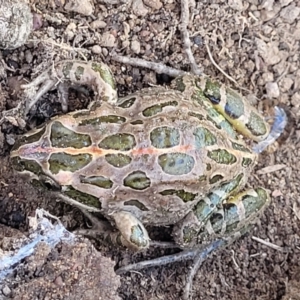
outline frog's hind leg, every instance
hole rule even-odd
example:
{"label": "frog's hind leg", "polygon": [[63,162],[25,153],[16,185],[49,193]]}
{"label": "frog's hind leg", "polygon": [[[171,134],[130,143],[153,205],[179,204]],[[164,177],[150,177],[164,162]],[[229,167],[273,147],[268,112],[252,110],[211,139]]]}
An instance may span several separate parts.
{"label": "frog's hind leg", "polygon": [[210,217],[222,204],[225,200],[229,198],[232,194],[237,192],[243,184],[243,174],[239,174],[234,178],[230,181],[224,183],[210,192],[210,193],[198,202],[190,213],[185,216],[181,221],[177,222],[173,229],[173,236],[176,243],[182,247],[180,248],[192,247],[198,243],[197,236],[201,228],[206,224]]}
{"label": "frog's hind leg", "polygon": [[[209,225],[198,236],[200,241],[213,233],[215,236],[215,240],[206,244],[206,246],[199,246],[192,249],[185,250],[179,253],[129,265],[120,268],[115,272],[118,274],[122,274],[131,271],[135,271],[150,267],[159,266],[182,261],[193,260],[193,266],[189,272],[184,290],[183,299],[188,299],[191,292],[192,282],[195,275],[207,257],[214,251],[229,245],[250,229],[249,226],[253,225],[257,215],[261,213],[268,203],[270,199],[268,194],[263,188],[258,188],[255,190],[250,190],[239,193],[224,205],[223,212],[218,211],[209,217]],[[242,207],[243,213],[240,213]]]}

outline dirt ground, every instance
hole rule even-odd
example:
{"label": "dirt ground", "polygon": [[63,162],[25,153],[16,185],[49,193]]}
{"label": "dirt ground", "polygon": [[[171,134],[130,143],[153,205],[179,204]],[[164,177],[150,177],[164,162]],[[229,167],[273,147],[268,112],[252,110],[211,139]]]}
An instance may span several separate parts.
{"label": "dirt ground", "polygon": [[[285,132],[272,149],[261,154],[259,162],[249,184],[253,186],[262,186],[270,191],[272,202],[252,231],[229,247],[214,254],[202,265],[193,282],[193,299],[256,299],[277,300],[300,299],[300,187],[298,174],[300,167],[300,39],[300,1],[285,0],[271,1],[249,0],[218,0],[212,1],[195,1],[189,26],[192,48],[196,61],[205,73],[238,90],[244,88],[241,92],[266,115],[276,105],[284,108],[288,116],[288,125]],[[55,61],[63,59],[85,59],[106,62],[110,66],[118,84],[119,95],[125,95],[148,85],[168,83],[170,78],[157,75],[152,71],[117,63],[110,58],[112,52],[166,64],[178,69],[189,71],[189,63],[183,49],[180,32],[180,2],[172,0],[133,0],[131,4],[124,1],[93,1],[92,14],[88,16],[84,15],[91,1],[83,0],[77,11],[63,6],[72,1],[58,0],[31,0],[30,4],[34,17],[34,30],[25,45],[15,50],[1,50],[2,62],[1,76],[0,113],[15,106],[18,100],[17,95],[23,78],[29,81]],[[136,254],[95,243],[100,252],[95,251],[89,241],[83,240],[74,246],[61,244],[53,250],[41,245],[33,257],[22,260],[22,264],[4,282],[0,282],[0,299],[139,299],[180,299],[190,263],[181,263],[130,273],[119,277],[110,272],[114,267],[163,255],[167,251],[158,249]],[[13,172],[9,159],[9,153],[17,136],[26,131],[6,121],[0,131],[0,246],[3,252],[18,248],[29,229],[28,216],[33,216],[36,208],[42,208],[59,217],[69,231],[87,225],[79,211],[35,189]],[[58,94],[54,91],[47,94],[27,127],[44,122],[49,116],[59,113],[60,106],[55,101]],[[215,61],[223,71],[236,80],[237,84],[229,81],[212,63],[208,55],[205,44],[209,47]],[[253,235],[279,247],[275,249],[254,240]]]}

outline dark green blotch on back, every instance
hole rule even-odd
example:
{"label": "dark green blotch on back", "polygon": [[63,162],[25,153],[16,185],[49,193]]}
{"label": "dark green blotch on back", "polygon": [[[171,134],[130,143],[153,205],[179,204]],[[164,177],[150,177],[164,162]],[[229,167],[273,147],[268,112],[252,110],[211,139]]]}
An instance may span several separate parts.
{"label": "dark green blotch on back", "polygon": [[216,175],[215,175],[209,179],[209,183],[212,184],[213,184],[223,179],[224,177],[222,175],[218,174]]}
{"label": "dark green blotch on back", "polygon": [[42,168],[35,160],[31,160],[23,159],[19,157],[12,157],[11,160],[13,166],[16,171],[21,172],[25,170],[29,171],[37,175],[43,174],[43,172]]}
{"label": "dark green blotch on back", "polygon": [[136,120],[129,123],[132,125],[142,125],[143,123],[143,121],[141,120]]}
{"label": "dark green blotch on back", "polygon": [[171,175],[179,175],[188,174],[193,169],[195,162],[194,158],[191,156],[187,154],[183,153],[167,153],[160,155],[158,158],[158,162],[164,172]]}
{"label": "dark green blotch on back", "polygon": [[109,69],[105,68],[102,68],[101,64],[95,62],[93,63],[92,64],[92,70],[93,70],[98,73],[103,80],[103,81],[107,83],[114,89],[116,88],[116,86],[113,75],[112,74]]}
{"label": "dark green blotch on back", "polygon": [[194,117],[200,120],[201,121],[205,119],[204,115],[198,113],[192,112],[188,112],[188,115],[192,117]]}
{"label": "dark green blotch on back", "polygon": [[190,192],[188,192],[182,189],[180,190],[168,189],[170,190],[165,190],[159,193],[162,195],[175,195],[182,199],[185,202],[193,201],[196,198],[197,194],[194,194]]}
{"label": "dark green blotch on back", "polygon": [[52,153],[49,159],[50,170],[53,174],[57,174],[60,170],[74,172],[84,167],[89,164],[92,160],[92,156],[88,154],[84,154],[72,155],[63,152],[61,153]]}
{"label": "dark green blotch on back", "polygon": [[178,105],[178,102],[176,101],[171,101],[163,103],[162,103],[151,106],[145,109],[142,113],[145,117],[150,117],[155,115],[163,111],[163,108],[169,106],[174,106],[174,107]]}
{"label": "dark green blotch on back", "polygon": [[208,151],[208,157],[212,159],[218,163],[222,164],[226,164],[228,165],[232,164],[236,162],[236,157],[232,154],[227,151],[228,150],[223,149],[220,149],[216,150]]}
{"label": "dark green blotch on back", "polygon": [[213,105],[214,104],[218,105],[221,99],[220,88],[220,84],[216,82],[211,81],[209,78],[207,78],[204,93],[205,97],[207,97]]}
{"label": "dark green blotch on back", "polygon": [[251,153],[251,152],[246,146],[233,142],[232,143],[232,148],[236,150],[238,150],[244,152]]}
{"label": "dark green blotch on back", "polygon": [[84,68],[81,66],[77,66],[75,73],[75,76],[76,80],[80,81],[84,72]]}
{"label": "dark green blotch on back", "polygon": [[242,98],[239,94],[234,91],[230,89],[226,89],[226,97],[225,112],[230,118],[235,119],[239,118],[240,116],[244,114],[244,104]]}
{"label": "dark green blotch on back", "polygon": [[64,191],[64,195],[65,194],[72,199],[73,199],[80,203],[84,204],[88,206],[93,207],[100,209],[101,209],[101,204],[100,199],[89,194],[87,194],[78,190],[77,190],[71,186],[66,186],[66,190]]}
{"label": "dark green blotch on back", "polygon": [[113,186],[113,182],[110,179],[103,176],[92,176],[86,177],[81,175],[80,178],[80,182],[83,183],[94,185],[105,189],[109,189]]}
{"label": "dark green blotch on back", "polygon": [[170,127],[164,126],[165,127],[160,127],[153,129],[150,133],[150,137],[151,143],[154,147],[159,149],[170,148],[179,145],[180,141],[180,133],[178,129]]}
{"label": "dark green blotch on back", "polygon": [[136,97],[132,97],[128,99],[127,100],[119,99],[120,103],[118,103],[118,107],[124,108],[128,108],[132,106],[135,102],[136,101]]}
{"label": "dark green blotch on back", "polygon": [[134,206],[143,211],[147,211],[149,210],[144,204],[139,201],[135,199],[130,199],[132,200],[129,200],[125,202],[124,203],[125,206]]}
{"label": "dark green blotch on back", "polygon": [[133,149],[136,145],[135,137],[133,135],[125,133],[118,133],[120,134],[116,134],[105,137],[99,144],[98,146],[103,149],[109,149],[121,151],[127,151]]}
{"label": "dark green blotch on back", "polygon": [[245,167],[249,166],[252,162],[252,159],[248,158],[243,158],[242,161],[242,166]]}
{"label": "dark green blotch on back", "polygon": [[109,115],[105,116],[101,116],[96,118],[81,120],[79,124],[79,126],[92,125],[98,125],[102,123],[112,123],[121,124],[125,122],[126,120],[126,118],[120,116],[114,115]]}
{"label": "dark green blotch on back", "polygon": [[17,139],[17,140],[12,149],[12,151],[19,149],[22,145],[28,144],[36,142],[38,142],[45,132],[46,127],[44,125],[43,128],[39,131],[35,133],[28,136],[25,135]]}
{"label": "dark green blotch on back", "polygon": [[213,133],[212,133],[207,129],[203,127],[198,127],[194,130],[193,134],[195,137],[196,150],[197,149],[203,148],[203,147],[212,145],[216,144],[217,140],[217,139]]}
{"label": "dark green blotch on back", "polygon": [[105,158],[108,163],[115,167],[120,168],[121,168],[131,163],[131,157],[123,154],[121,153],[117,153],[119,154],[109,154],[105,155]]}
{"label": "dark green blotch on back", "polygon": [[151,186],[151,182],[150,178],[147,177],[145,172],[139,171],[135,171],[131,173],[124,179],[124,185],[133,189],[138,190],[143,190]]}
{"label": "dark green blotch on back", "polygon": [[82,149],[80,148],[91,146],[92,142],[90,136],[86,134],[77,133],[69,129],[62,125],[62,123],[56,121],[52,123],[51,130],[50,140],[53,147],[62,148],[67,148],[69,147],[77,149]]}
{"label": "dark green blotch on back", "polygon": [[65,62],[63,66],[62,72],[64,76],[66,79],[70,79],[70,72],[74,64],[75,63],[69,62]]}

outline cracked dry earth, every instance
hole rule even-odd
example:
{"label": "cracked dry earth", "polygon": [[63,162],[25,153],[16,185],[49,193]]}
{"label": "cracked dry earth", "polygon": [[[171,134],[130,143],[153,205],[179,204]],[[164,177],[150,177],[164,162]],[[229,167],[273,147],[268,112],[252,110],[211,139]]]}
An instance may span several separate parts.
{"label": "cracked dry earth", "polygon": [[[204,263],[194,279],[192,295],[194,299],[256,299],[277,300],[300,299],[300,185],[299,181],[300,129],[300,1],[283,0],[273,1],[216,0],[212,1],[196,1],[192,7],[189,26],[192,48],[196,61],[205,73],[237,89],[243,87],[242,93],[266,115],[276,105],[284,108],[288,116],[288,125],[285,132],[269,151],[263,153],[249,183],[252,187],[261,185],[270,191],[272,201],[253,230],[229,247],[210,256]],[[25,45],[15,50],[1,50],[2,62],[1,76],[0,113],[17,105],[20,84],[33,78],[53,62],[63,59],[82,59],[103,61],[109,64],[117,80],[120,96],[153,84],[167,84],[169,80],[166,76],[158,76],[152,71],[115,63],[110,56],[112,52],[166,64],[175,68],[189,71],[189,64],[183,49],[178,26],[180,22],[180,3],[173,0],[133,0],[132,3],[95,1],[90,17],[82,8],[75,11],[64,8],[65,0],[31,0],[30,5],[38,24]],[[41,244],[35,254],[24,261],[0,286],[0,299],[180,299],[190,263],[181,263],[148,269],[119,276],[114,275],[113,267],[168,254],[165,250],[156,249],[136,254],[95,242],[98,253],[86,239],[73,246],[61,244],[52,250]],[[0,244],[2,253],[17,248],[29,231],[28,216],[33,216],[36,208],[41,207],[60,217],[64,225],[70,230],[86,226],[86,221],[79,211],[40,192],[21,179],[12,170],[9,158],[9,152],[17,136],[25,131],[20,129],[12,122],[5,122],[0,130]],[[50,116],[59,114],[60,105],[55,102],[57,95],[54,90],[45,96],[27,125],[27,129],[43,122]],[[226,73],[236,80],[237,85],[232,84],[211,62],[206,51],[205,43],[209,46],[215,61]],[[274,249],[255,240],[254,236],[279,247]],[[75,109],[87,101],[75,99],[70,108]],[[81,1],[84,8],[92,1]],[[156,228],[154,232],[160,234],[160,229]]]}

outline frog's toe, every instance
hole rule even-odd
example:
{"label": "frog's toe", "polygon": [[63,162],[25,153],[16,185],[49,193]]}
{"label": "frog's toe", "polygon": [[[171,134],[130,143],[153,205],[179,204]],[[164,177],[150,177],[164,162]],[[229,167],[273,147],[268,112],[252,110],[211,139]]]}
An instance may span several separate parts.
{"label": "frog's toe", "polygon": [[123,245],[129,248],[133,248],[135,250],[139,250],[144,249],[149,247],[150,238],[147,231],[141,222],[132,214],[128,212],[123,211],[119,212],[113,213],[112,217],[115,219],[116,226],[119,230],[121,234],[120,238]]}

